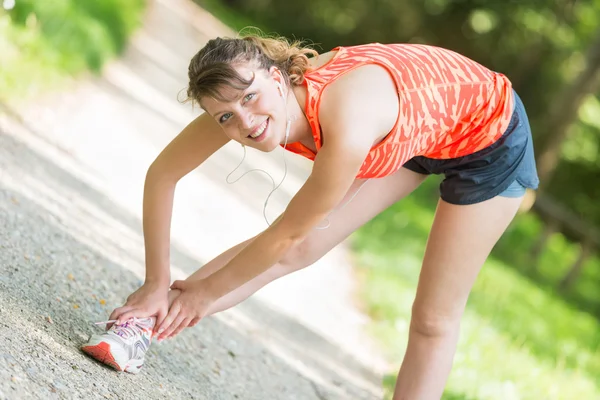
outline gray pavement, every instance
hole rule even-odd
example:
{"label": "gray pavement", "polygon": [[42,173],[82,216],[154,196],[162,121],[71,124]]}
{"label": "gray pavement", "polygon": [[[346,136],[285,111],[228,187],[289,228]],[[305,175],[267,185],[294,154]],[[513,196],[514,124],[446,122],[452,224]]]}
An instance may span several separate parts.
{"label": "gray pavement", "polygon": [[[136,376],[118,373],[87,358],[78,348],[92,332],[100,330],[91,323],[104,320],[143,281],[143,239],[141,231],[141,201],[144,171],[156,155],[199,111],[177,103],[177,92],[184,88],[188,60],[208,38],[228,32],[225,26],[188,0],[155,0],[150,5],[144,28],[137,33],[123,58],[108,65],[102,77],[90,77],[75,82],[66,90],[40,99],[34,104],[13,104],[0,107],[0,361],[0,399],[85,399],[106,398],[129,399],[381,399],[381,375],[386,363],[363,330],[368,319],[357,310],[352,270],[343,244],[314,265],[271,284],[235,308],[209,318],[172,340],[151,346],[143,372]],[[224,250],[264,229],[262,205],[271,184],[262,174],[250,175],[232,187],[223,180],[241,159],[241,149],[232,143],[178,184],[172,230],[172,279],[181,279]],[[277,215],[306,178],[311,168],[304,160],[287,156],[289,175],[281,191],[274,197],[269,216]],[[249,154],[243,168],[262,167],[279,180],[282,175],[281,153],[273,154]]]}

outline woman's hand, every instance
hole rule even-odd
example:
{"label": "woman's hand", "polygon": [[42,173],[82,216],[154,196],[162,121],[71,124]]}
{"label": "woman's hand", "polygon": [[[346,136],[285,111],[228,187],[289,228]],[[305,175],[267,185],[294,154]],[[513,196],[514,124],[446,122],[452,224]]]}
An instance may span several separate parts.
{"label": "woman's hand", "polygon": [[164,284],[160,284],[151,282],[146,282],[136,291],[129,296],[124,306],[116,309],[110,314],[110,320],[117,320],[117,323],[122,323],[133,317],[139,318],[156,317],[154,332],[156,334],[158,328],[166,316],[169,308],[168,297],[169,287]]}
{"label": "woman's hand", "polygon": [[205,316],[210,306],[215,300],[206,289],[205,281],[201,280],[189,281],[185,281],[177,280],[171,286],[171,290],[180,290],[181,294],[174,300],[165,319],[158,326],[158,341],[177,335],[185,328],[194,326]]}

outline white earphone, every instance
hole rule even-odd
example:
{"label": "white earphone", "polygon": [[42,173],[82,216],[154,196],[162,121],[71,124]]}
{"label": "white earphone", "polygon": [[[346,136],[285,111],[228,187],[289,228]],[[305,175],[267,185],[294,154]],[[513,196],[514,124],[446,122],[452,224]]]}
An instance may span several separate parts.
{"label": "white earphone", "polygon": [[[230,182],[230,177],[242,164],[246,156],[246,147],[242,145],[244,152],[242,159],[235,169],[228,174],[225,181],[229,184],[233,184],[250,172],[256,171],[265,173],[271,180],[273,187],[266,199],[263,208],[263,216],[268,226],[272,225],[271,224],[268,219],[266,213],[267,206],[270,198],[277,189],[281,186],[287,175],[287,163],[285,157],[285,151],[287,144],[293,119],[288,116],[285,132],[285,141],[283,147],[282,157],[284,164],[284,174],[280,182],[276,185],[274,178],[267,172],[261,169],[252,169],[244,173],[236,179]],[[287,100],[284,95],[282,86],[278,81],[276,84],[287,109]]]}
{"label": "white earphone", "polygon": [[[287,140],[289,137],[290,129],[292,120],[290,119],[292,118],[288,118],[287,123],[285,135],[286,143],[287,145]],[[283,90],[281,83],[277,82],[276,82],[280,95],[283,98],[286,105],[287,107],[287,100],[284,95]]]}
{"label": "white earphone", "polygon": [[[225,181],[229,184],[233,184],[242,178],[242,177],[251,172],[256,171],[265,173],[271,180],[273,187],[266,199],[263,208],[263,216],[268,226],[272,225],[271,224],[268,219],[266,213],[267,206],[270,198],[273,194],[283,183],[287,175],[287,163],[285,157],[285,152],[290,132],[292,122],[297,118],[288,116],[287,121],[285,135],[285,140],[283,147],[282,157],[284,164],[284,174],[280,182],[276,185],[274,178],[267,172],[261,169],[254,169],[247,171],[235,180],[230,181],[230,177],[242,164],[246,156],[246,147],[242,145],[244,152],[242,159],[235,169],[228,174]],[[343,208],[350,203],[366,183],[367,183],[368,179],[360,185],[360,186],[347,202],[340,207],[336,208],[332,213]],[[287,109],[287,100],[284,95],[282,86],[279,82],[275,82],[282,97]],[[329,219],[326,217],[327,224],[324,226],[318,226],[314,229],[320,230],[327,229],[330,225]]]}

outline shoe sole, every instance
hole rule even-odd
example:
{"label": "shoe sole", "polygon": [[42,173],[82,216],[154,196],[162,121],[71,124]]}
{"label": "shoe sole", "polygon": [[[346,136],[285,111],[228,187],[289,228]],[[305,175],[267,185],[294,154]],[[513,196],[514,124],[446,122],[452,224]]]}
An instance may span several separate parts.
{"label": "shoe sole", "polygon": [[101,342],[96,345],[86,346],[82,346],[82,351],[89,355],[93,358],[102,363],[110,366],[118,371],[123,371],[112,355],[110,345],[105,342]]}
{"label": "shoe sole", "polygon": [[106,342],[101,342],[95,345],[81,346],[82,351],[98,361],[111,367],[120,372],[125,372],[133,374],[139,373],[143,365],[143,361],[137,360],[132,360],[122,369],[113,356],[110,344]]}

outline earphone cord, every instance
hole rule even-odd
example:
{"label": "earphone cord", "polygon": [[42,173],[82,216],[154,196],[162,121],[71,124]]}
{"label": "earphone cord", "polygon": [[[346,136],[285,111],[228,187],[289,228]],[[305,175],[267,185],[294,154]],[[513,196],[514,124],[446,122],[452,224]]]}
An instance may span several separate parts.
{"label": "earphone cord", "polygon": [[[247,171],[235,180],[230,182],[229,178],[242,164],[246,156],[246,147],[242,145],[244,152],[243,158],[233,171],[228,174],[225,181],[229,184],[235,183],[247,174],[254,171],[264,172],[271,180],[273,188],[266,199],[263,208],[263,216],[268,226],[272,226],[268,219],[266,213],[268,202],[273,193],[282,185],[287,175],[287,164],[285,156],[285,152],[291,127],[292,118],[288,118],[287,122],[282,156],[284,164],[284,174],[280,182],[276,185],[273,177],[267,172],[258,168]],[[339,208],[333,210],[326,219],[327,225],[323,227],[314,227],[318,230],[327,229],[330,225],[329,217],[333,212],[341,210],[351,202],[359,192],[368,180],[365,180],[358,189],[346,203]],[[284,96],[280,84],[279,86],[279,90],[287,105],[287,100]]]}
{"label": "earphone cord", "polygon": [[346,207],[358,194],[362,188],[368,181],[368,179],[363,182],[349,200],[345,202],[342,206],[335,209],[331,211],[331,212],[325,220],[328,223],[323,227],[318,226],[314,229],[321,230],[326,229],[330,227],[331,225],[328,217],[334,213],[334,212],[339,211]]}
{"label": "earphone cord", "polygon": [[283,183],[287,175],[287,163],[285,157],[285,150],[287,143],[291,126],[291,119],[289,119],[286,128],[286,133],[282,156],[284,164],[284,174],[280,182],[276,185],[273,177],[267,172],[263,170],[258,168],[252,169],[246,172],[236,179],[232,181],[229,180],[230,176],[240,167],[245,159],[246,155],[246,147],[242,145],[244,152],[244,154],[242,159],[235,169],[228,174],[226,178],[226,183],[231,184],[235,183],[246,175],[251,172],[256,171],[265,173],[271,180],[273,187],[271,191],[268,195],[265,201],[263,208],[263,216],[268,226],[272,225],[268,220],[266,213],[267,206],[271,196]]}
{"label": "earphone cord", "polygon": [[[228,174],[225,181],[229,184],[235,183],[249,173],[255,171],[262,172],[266,174],[271,180],[273,188],[266,198],[263,208],[263,216],[268,226],[272,225],[267,219],[266,211],[270,198],[275,191],[281,186],[287,175],[287,163],[285,157],[285,149],[287,145],[287,139],[291,122],[292,121],[288,120],[288,126],[286,130],[286,137],[283,148],[282,158],[284,162],[284,174],[280,182],[276,185],[273,177],[266,171],[257,168],[247,171],[235,180],[231,181],[229,179],[232,174],[241,166],[246,156],[246,147],[243,145],[244,153],[243,158],[233,171]],[[368,179],[359,186],[359,187],[349,200],[340,207],[332,211],[328,216],[328,217],[336,211],[342,210],[344,208],[356,197],[362,188],[368,181]],[[325,218],[327,223],[324,227],[318,226],[314,228],[318,230],[323,230],[328,228],[331,226],[329,218]]]}

